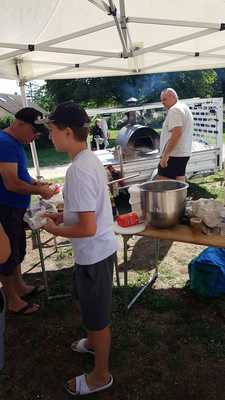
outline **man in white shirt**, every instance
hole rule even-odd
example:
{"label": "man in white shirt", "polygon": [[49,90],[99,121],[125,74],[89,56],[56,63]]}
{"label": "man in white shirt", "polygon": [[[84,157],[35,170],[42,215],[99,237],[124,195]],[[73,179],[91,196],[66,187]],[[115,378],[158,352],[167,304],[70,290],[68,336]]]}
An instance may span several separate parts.
{"label": "man in white shirt", "polygon": [[[51,139],[57,151],[62,151],[68,154],[72,162],[66,173],[64,191],[64,215],[49,215],[48,222],[45,228],[48,232],[64,237],[71,238],[72,245],[75,257],[74,284],[75,294],[79,301],[82,319],[87,331],[87,337],[72,343],[72,350],[81,353],[92,353],[95,358],[95,366],[91,373],[78,376],[69,380],[66,385],[67,392],[73,395],[81,395],[94,393],[101,390],[106,389],[112,385],[113,379],[109,371],[109,357],[111,342],[110,324],[111,318],[112,285],[114,256],[117,249],[117,245],[113,227],[112,209],[109,197],[106,172],[103,166],[94,153],[87,149],[86,141],[89,131],[89,119],[84,109],[72,102],[67,102],[59,105],[47,121]],[[59,225],[62,221],[65,225]]]}
{"label": "man in white shirt", "polygon": [[174,179],[184,181],[185,179],[185,174],[186,166],[191,154],[193,129],[193,117],[190,110],[187,105],[178,101],[177,93],[171,88],[167,88],[161,92],[161,101],[167,111],[167,115],[163,124],[162,131],[160,137],[160,162],[158,168],[158,174],[156,179]]}
{"label": "man in white shirt", "polygon": [[103,132],[104,138],[104,147],[107,148],[109,144],[108,139],[109,138],[108,133],[108,126],[107,122],[105,118],[102,118],[100,124],[100,126]]}

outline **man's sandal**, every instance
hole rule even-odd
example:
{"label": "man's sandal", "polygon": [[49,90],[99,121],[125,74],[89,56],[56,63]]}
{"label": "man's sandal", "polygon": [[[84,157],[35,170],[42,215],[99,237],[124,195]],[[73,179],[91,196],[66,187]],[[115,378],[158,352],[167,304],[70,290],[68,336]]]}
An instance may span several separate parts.
{"label": "man's sandal", "polygon": [[87,343],[87,338],[83,338],[77,341],[74,341],[71,345],[71,347],[72,351],[80,353],[89,353],[93,355],[95,354],[93,350],[89,349],[85,346],[86,341]]}
{"label": "man's sandal", "polygon": [[[40,306],[36,304],[30,303],[28,303],[20,309],[16,311],[12,310],[8,310],[8,311],[10,315],[23,316],[30,316],[39,311],[40,310]],[[30,313],[29,311],[30,309]]]}

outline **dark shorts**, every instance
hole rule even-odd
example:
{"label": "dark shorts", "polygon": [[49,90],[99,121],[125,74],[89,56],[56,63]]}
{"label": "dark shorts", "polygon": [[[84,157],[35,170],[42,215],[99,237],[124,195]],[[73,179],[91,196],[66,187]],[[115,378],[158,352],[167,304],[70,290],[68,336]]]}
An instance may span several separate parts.
{"label": "dark shorts", "polygon": [[0,221],[10,241],[11,249],[11,255],[7,261],[7,262],[0,264],[0,274],[5,275],[11,275],[14,271],[17,265],[19,265],[23,260],[25,256],[26,252],[26,237],[23,219],[24,214],[26,210],[24,209],[18,209],[10,207],[4,205],[0,205]]}
{"label": "dark shorts", "polygon": [[185,176],[186,167],[189,159],[191,157],[169,157],[168,163],[167,167],[164,168],[163,169],[159,163],[158,168],[158,175],[160,176],[164,176],[172,179],[176,179],[176,177],[181,176]]}
{"label": "dark shorts", "polygon": [[75,298],[79,301],[82,320],[87,330],[92,331],[99,331],[110,325],[111,321],[112,288],[113,276],[113,267],[115,258],[115,254],[114,254],[95,264],[89,265],[83,265],[75,264],[73,279],[74,277],[74,284]]}

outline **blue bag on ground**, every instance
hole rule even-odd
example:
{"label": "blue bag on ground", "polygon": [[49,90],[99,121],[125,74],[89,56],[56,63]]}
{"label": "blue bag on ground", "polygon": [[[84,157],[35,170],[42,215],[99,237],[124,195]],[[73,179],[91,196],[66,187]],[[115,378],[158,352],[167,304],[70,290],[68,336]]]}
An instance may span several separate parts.
{"label": "blue bag on ground", "polygon": [[195,293],[204,297],[210,298],[219,296],[225,294],[225,249],[210,247],[200,253],[200,255],[195,258],[189,263],[188,268],[189,275],[190,279],[190,287]]}

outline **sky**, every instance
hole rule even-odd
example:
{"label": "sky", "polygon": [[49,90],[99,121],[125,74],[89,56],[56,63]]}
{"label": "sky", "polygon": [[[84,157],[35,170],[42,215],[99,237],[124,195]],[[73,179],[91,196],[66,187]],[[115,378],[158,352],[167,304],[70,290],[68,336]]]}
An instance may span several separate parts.
{"label": "sky", "polygon": [[[14,94],[16,93],[20,95],[20,89],[16,81],[5,79],[0,79],[0,93],[10,94]],[[38,80],[40,81],[36,81],[34,82],[40,85],[40,86],[44,84],[44,81],[42,81]]]}
{"label": "sky", "polygon": [[5,79],[0,79],[0,93],[7,93],[14,94],[16,92],[18,94],[20,94],[20,89],[16,81]]}

